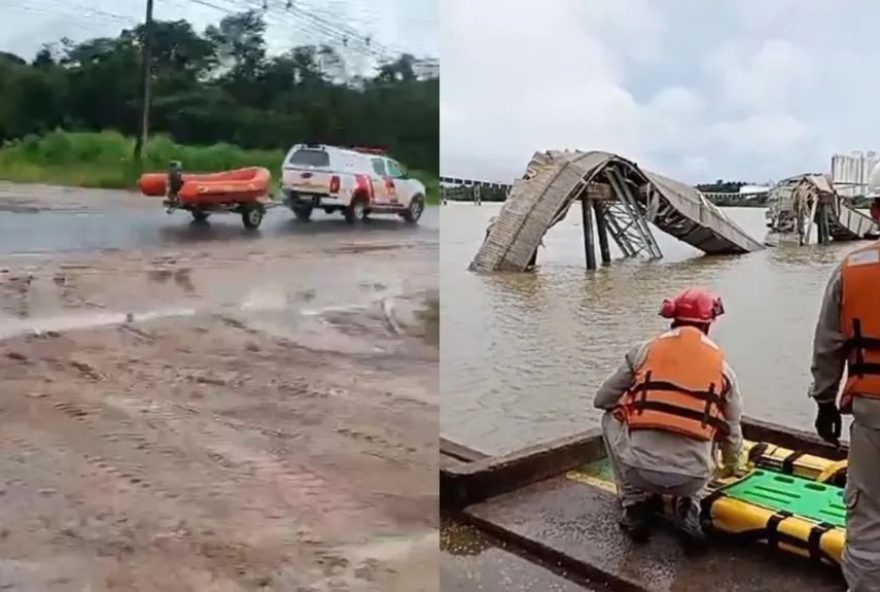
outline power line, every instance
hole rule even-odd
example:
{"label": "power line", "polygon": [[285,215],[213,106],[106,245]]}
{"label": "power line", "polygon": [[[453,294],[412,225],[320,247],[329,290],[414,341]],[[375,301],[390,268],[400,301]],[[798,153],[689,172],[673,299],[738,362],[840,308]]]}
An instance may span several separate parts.
{"label": "power line", "polygon": [[[189,0],[190,2],[211,8],[215,10],[219,11],[228,16],[232,16],[246,11],[259,10],[255,8],[242,5],[221,6],[213,2],[206,0]],[[293,23],[285,23],[290,25],[295,31],[303,33],[310,33],[310,31],[301,27],[301,25]]]}
{"label": "power line", "polygon": [[[224,0],[230,3],[229,10],[235,13],[239,12],[256,10],[273,16],[280,22],[300,32],[313,33],[311,29],[302,30],[302,23],[291,19],[298,15],[318,31],[322,32],[329,39],[341,44],[348,50],[357,52],[365,56],[382,59],[386,59],[392,55],[390,51],[380,44],[373,42],[371,36],[335,25],[308,11],[298,6],[293,2],[287,3],[283,9],[274,4],[270,4],[268,0],[260,7],[250,5],[232,0]],[[190,0],[194,2],[204,3],[208,0]],[[214,8],[222,9],[215,4],[211,3]]]}
{"label": "power line", "polygon": [[381,44],[372,39],[371,35],[364,36],[363,32],[353,28],[348,27],[342,23],[336,23],[326,18],[319,15],[317,11],[311,12],[307,11],[301,6],[301,2],[291,4],[290,10],[306,15],[307,17],[328,27],[334,27],[350,37],[359,39],[363,37],[370,38],[371,40],[370,44],[374,47],[381,53],[386,53],[397,54],[408,53],[403,48],[391,45]]}

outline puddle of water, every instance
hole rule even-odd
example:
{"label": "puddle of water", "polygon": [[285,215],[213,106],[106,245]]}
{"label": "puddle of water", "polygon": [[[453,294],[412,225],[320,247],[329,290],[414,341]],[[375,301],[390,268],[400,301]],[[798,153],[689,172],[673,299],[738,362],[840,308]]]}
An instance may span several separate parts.
{"label": "puddle of water", "polygon": [[[405,302],[403,309],[397,306],[397,299],[405,296],[364,294],[357,301],[344,304],[328,302],[329,299],[322,298],[324,306],[317,306],[313,298],[308,308],[300,308],[301,293],[263,286],[248,290],[243,300],[220,307],[220,311],[244,313],[242,321],[252,328],[274,336],[295,341],[309,348],[353,355],[362,354],[389,353],[400,344],[393,338],[406,334],[412,325],[411,312]],[[215,306],[203,309],[189,308],[171,308],[132,312],[108,311],[75,313],[38,317],[0,317],[0,339],[7,339],[24,335],[79,330],[142,322],[174,317],[190,317],[200,313],[208,314],[219,311]],[[383,327],[389,339],[382,339]]]}
{"label": "puddle of water", "polygon": [[300,315],[309,317],[316,316],[323,316],[329,313],[338,313],[353,312],[359,310],[365,310],[369,308],[371,304],[375,304],[376,300],[375,300],[368,304],[335,305],[314,309],[305,309],[300,311]]}
{"label": "puddle of water", "polygon": [[279,290],[274,290],[267,288],[258,288],[248,292],[240,306],[243,311],[282,311],[290,308],[290,298],[287,293]]}
{"label": "puddle of water", "polygon": [[414,314],[421,323],[424,332],[423,337],[425,341],[439,348],[440,336],[439,298],[432,296],[425,301],[425,307]]}
{"label": "puddle of water", "polygon": [[273,336],[293,341],[310,349],[350,355],[384,353],[387,349],[376,343],[373,334],[360,338],[338,328],[324,316],[336,312],[347,312],[355,310],[362,310],[366,307],[357,305],[350,307],[335,307],[306,311],[278,311],[266,310],[255,312],[248,316],[246,323],[249,327]]}
{"label": "puddle of water", "polygon": [[441,524],[439,546],[440,551],[451,555],[468,556],[476,556],[488,549],[494,548],[495,544],[488,540],[488,538],[475,528],[453,519],[442,517]]}
{"label": "puddle of water", "polygon": [[438,549],[440,542],[439,533],[435,530],[433,531],[394,536],[384,536],[357,547],[351,548],[348,553],[353,559],[362,561],[371,559],[384,562],[398,560],[419,552]]}
{"label": "puddle of water", "polygon": [[86,313],[37,318],[18,318],[10,317],[0,320],[0,340],[30,334],[43,334],[49,332],[59,332],[102,327],[135,322],[143,322],[163,318],[193,316],[197,313],[194,309],[170,309],[133,313],[123,313],[119,312],[105,313]]}

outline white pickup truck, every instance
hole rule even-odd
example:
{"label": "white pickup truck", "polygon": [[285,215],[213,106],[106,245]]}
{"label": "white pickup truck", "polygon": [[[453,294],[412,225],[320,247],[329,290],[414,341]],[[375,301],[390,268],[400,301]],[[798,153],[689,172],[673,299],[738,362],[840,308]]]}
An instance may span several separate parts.
{"label": "white pickup truck", "polygon": [[322,209],[328,213],[340,210],[349,224],[373,214],[397,214],[409,223],[416,224],[425,208],[425,187],[420,181],[409,176],[403,167],[380,150],[364,148],[346,148],[316,144],[299,144],[292,147],[285,157],[282,169],[282,187],[285,202],[300,220],[309,220],[314,209]]}

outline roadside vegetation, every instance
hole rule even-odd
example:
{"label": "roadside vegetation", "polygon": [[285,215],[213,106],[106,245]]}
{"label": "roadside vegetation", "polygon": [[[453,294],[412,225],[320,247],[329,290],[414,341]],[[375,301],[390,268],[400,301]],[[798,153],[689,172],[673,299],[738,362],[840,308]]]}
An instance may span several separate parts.
{"label": "roadside vegetation", "polygon": [[[280,182],[280,167],[286,150],[246,150],[231,144],[221,143],[205,146],[192,146],[176,143],[167,135],[156,135],[144,146],[141,163],[136,162],[133,156],[134,140],[115,131],[93,132],[67,132],[59,130],[42,136],[30,135],[22,139],[8,141],[0,150],[0,179],[19,182],[44,183],[88,187],[129,189],[134,188],[141,171],[164,171],[171,161],[181,161],[188,171],[201,172],[222,170],[250,166],[261,166],[270,170],[276,182]],[[413,170],[409,172],[426,185],[428,202],[437,204],[439,197],[439,182],[436,174],[426,171]]]}
{"label": "roadside vegetation", "polygon": [[47,44],[31,61],[0,51],[0,179],[104,187],[132,187],[141,170],[165,170],[170,160],[181,160],[187,170],[217,170],[250,165],[266,166],[277,176],[284,152],[295,142],[382,146],[432,188],[430,197],[437,201],[439,158],[439,79],[416,76],[419,60],[406,54],[387,60],[367,74],[356,72],[336,50],[328,46],[299,46],[277,55],[269,54],[265,38],[266,27],[261,12],[253,10],[228,16],[199,34],[188,21],[155,21],[153,37],[151,139],[143,148],[141,163],[132,156],[140,122],[140,55],[144,29],[123,30],[117,37]]}

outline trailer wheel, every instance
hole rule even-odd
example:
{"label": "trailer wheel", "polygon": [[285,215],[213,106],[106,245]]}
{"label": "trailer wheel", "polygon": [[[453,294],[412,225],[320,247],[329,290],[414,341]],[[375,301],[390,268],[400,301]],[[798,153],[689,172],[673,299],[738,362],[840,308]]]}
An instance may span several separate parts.
{"label": "trailer wheel", "polygon": [[412,199],[407,209],[401,213],[402,218],[408,223],[413,224],[417,223],[421,216],[424,210],[424,198],[420,195],[415,195]]}
{"label": "trailer wheel", "polygon": [[366,201],[362,196],[358,196],[353,198],[348,207],[345,208],[343,212],[345,220],[348,224],[354,224],[357,219],[364,217],[366,206]]}
{"label": "trailer wheel", "polygon": [[313,209],[312,205],[295,205],[292,210],[296,218],[297,219],[303,221],[310,221]]}
{"label": "trailer wheel", "polygon": [[259,227],[262,221],[264,213],[262,209],[258,207],[251,207],[246,209],[242,213],[242,217],[245,228],[251,229],[255,229]]}
{"label": "trailer wheel", "polygon": [[207,221],[211,214],[202,210],[192,210],[191,213],[193,220],[200,223]]}

